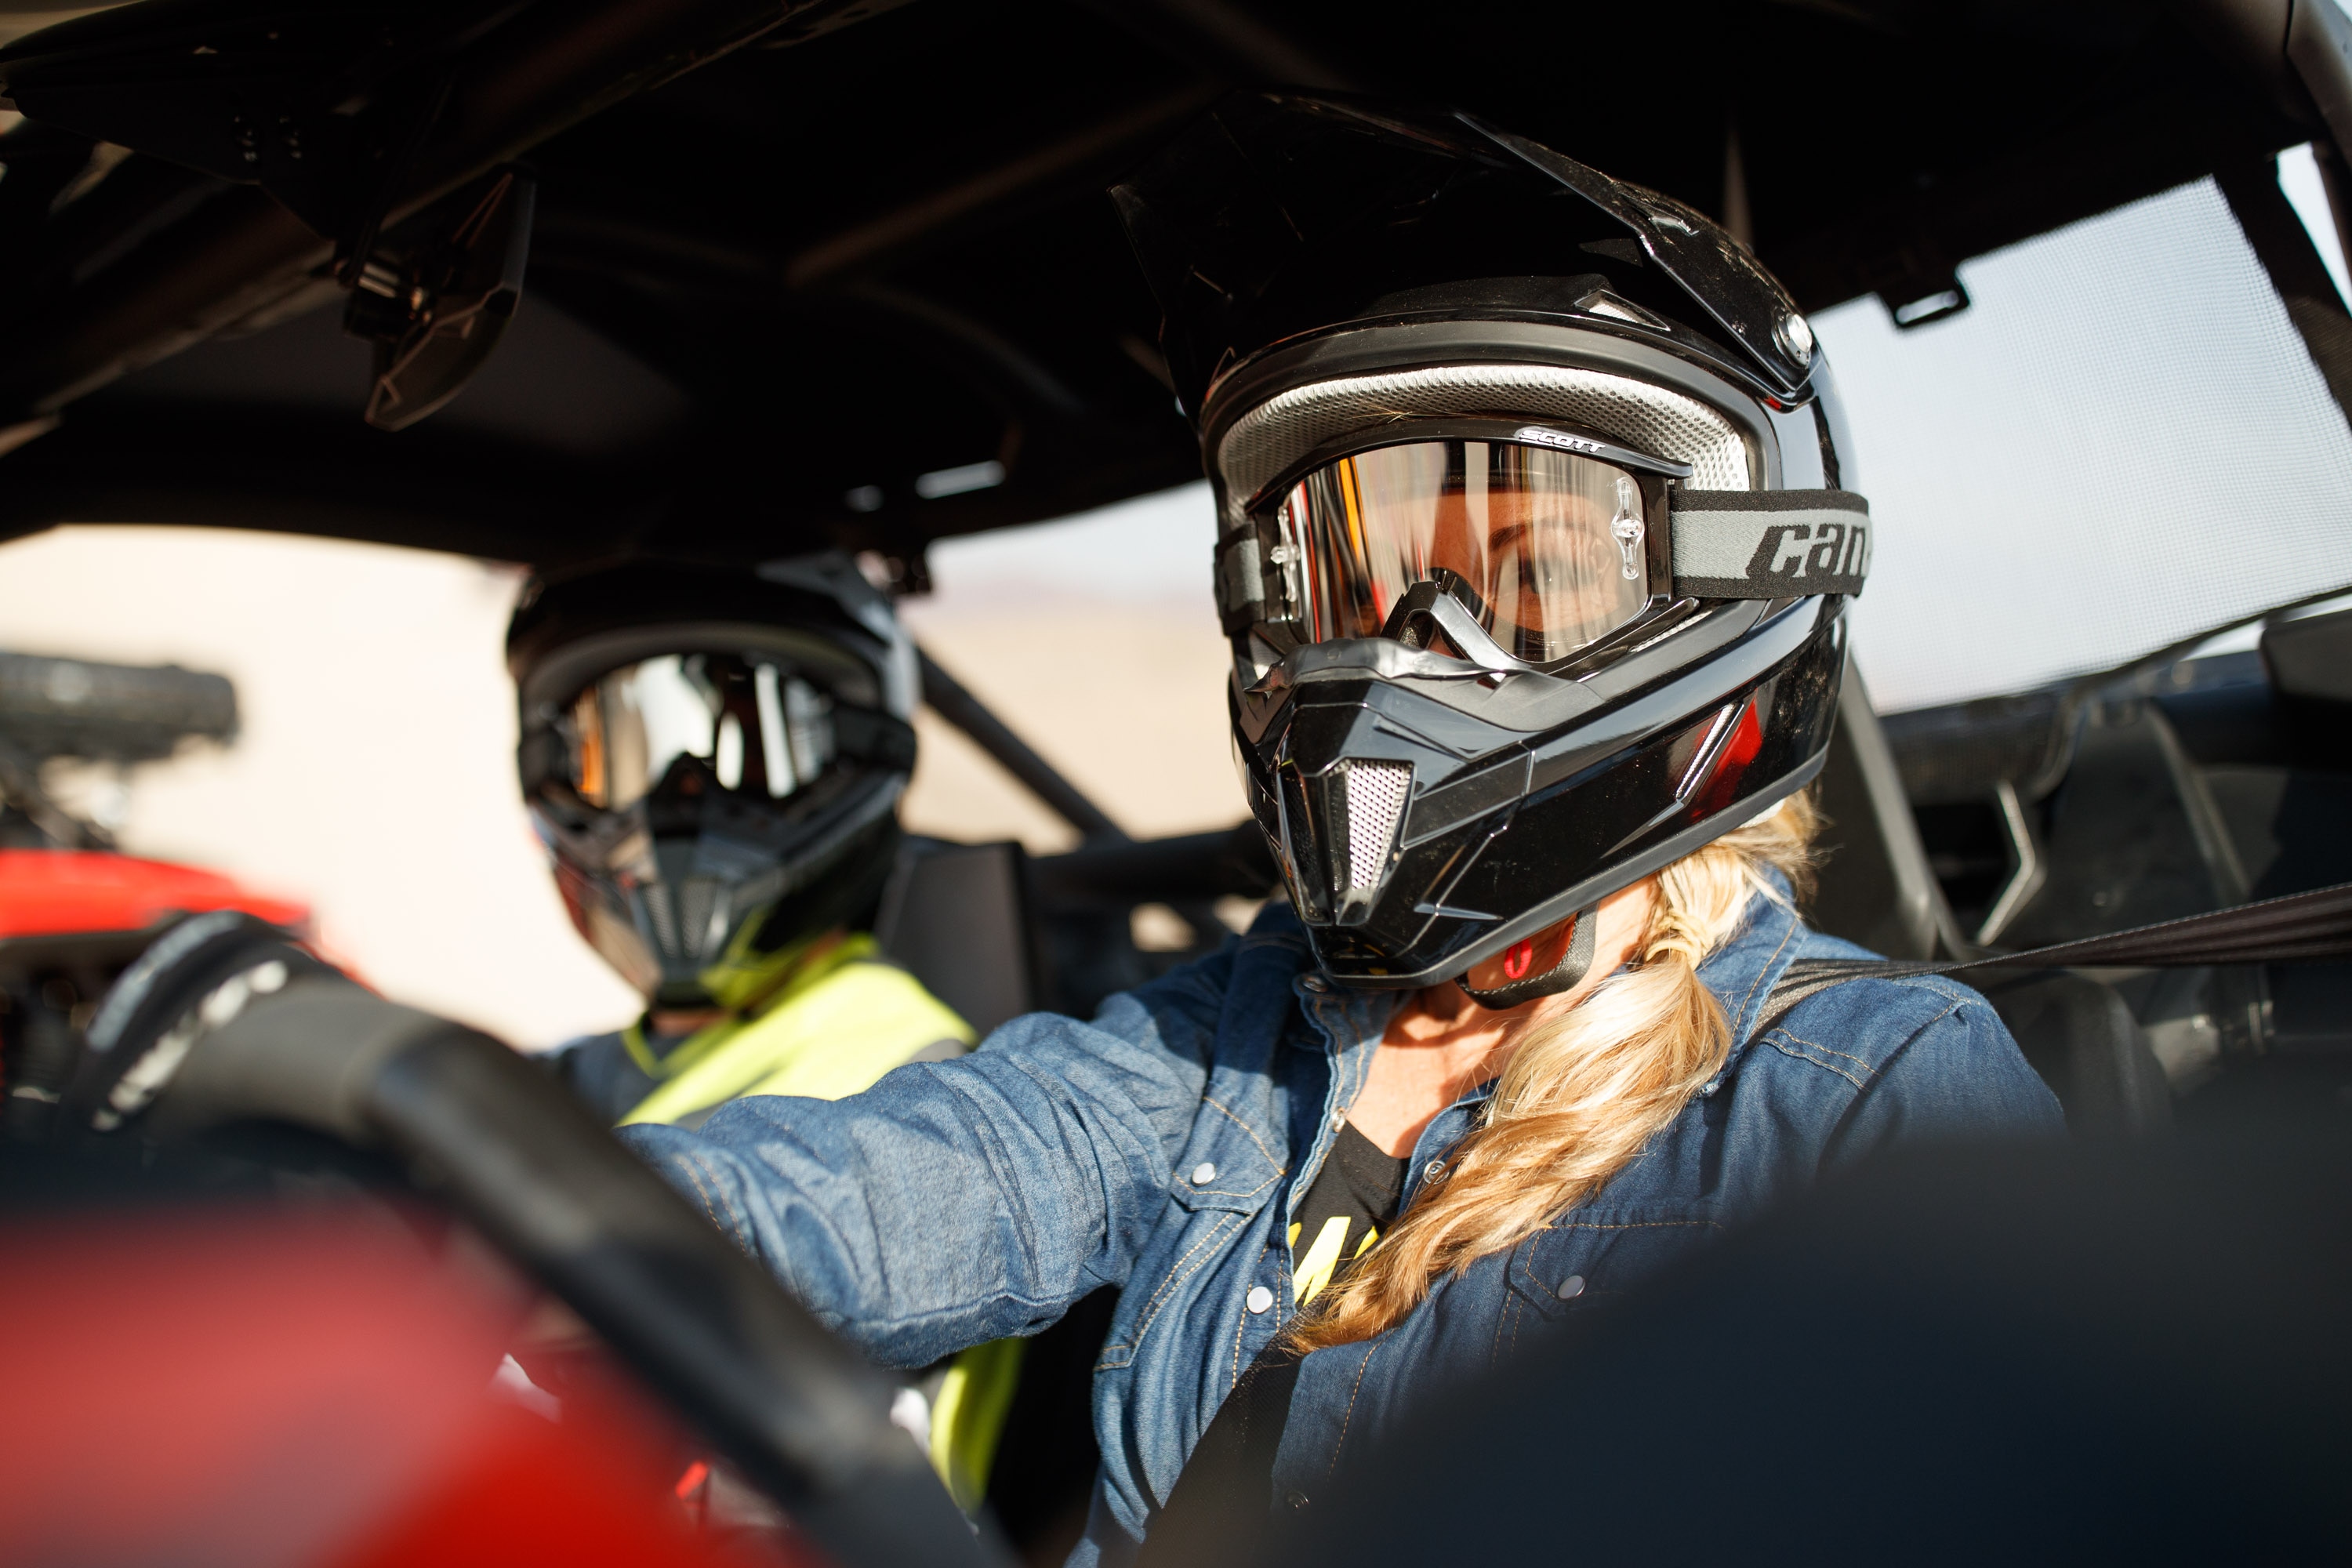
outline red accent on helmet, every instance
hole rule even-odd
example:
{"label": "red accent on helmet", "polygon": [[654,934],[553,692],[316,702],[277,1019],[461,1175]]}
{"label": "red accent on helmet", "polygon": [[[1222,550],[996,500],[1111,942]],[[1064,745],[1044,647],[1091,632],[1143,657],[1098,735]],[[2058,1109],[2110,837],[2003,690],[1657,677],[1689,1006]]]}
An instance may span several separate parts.
{"label": "red accent on helmet", "polygon": [[1694,796],[1690,816],[1695,822],[1728,808],[1737,799],[1742,781],[1762,749],[1762,733],[1754,699],[1747,702],[1733,731],[1721,749],[1708,781]]}
{"label": "red accent on helmet", "polygon": [[1515,982],[1525,977],[1532,965],[1534,945],[1532,939],[1525,939],[1512,945],[1507,952],[1504,958],[1504,970],[1507,980]]}

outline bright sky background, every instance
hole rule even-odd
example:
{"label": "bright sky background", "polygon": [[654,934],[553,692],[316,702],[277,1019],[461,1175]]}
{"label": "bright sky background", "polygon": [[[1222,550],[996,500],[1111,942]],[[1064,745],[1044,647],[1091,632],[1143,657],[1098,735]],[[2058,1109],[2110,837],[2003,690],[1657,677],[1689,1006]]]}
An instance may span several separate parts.
{"label": "bright sky background", "polygon": [[933,544],[928,555],[937,589],[934,602],[942,606],[988,600],[1009,602],[1026,595],[1137,600],[1164,599],[1195,607],[1202,620],[1214,629],[1210,573],[1216,527],[1208,484],[1202,481],[1055,521],[944,540]]}
{"label": "bright sky background", "polygon": [[[1881,710],[1905,709],[2019,689],[2104,668],[2295,597],[2352,584],[2352,436],[2218,192],[2203,181],[1975,260],[1959,270],[1975,304],[1945,321],[1899,332],[1874,299],[1825,311],[1814,323],[1839,376],[1857,442],[1859,477],[1880,529],[1871,583],[1854,611],[1855,651]],[[2287,187],[2312,194],[2290,162]]]}

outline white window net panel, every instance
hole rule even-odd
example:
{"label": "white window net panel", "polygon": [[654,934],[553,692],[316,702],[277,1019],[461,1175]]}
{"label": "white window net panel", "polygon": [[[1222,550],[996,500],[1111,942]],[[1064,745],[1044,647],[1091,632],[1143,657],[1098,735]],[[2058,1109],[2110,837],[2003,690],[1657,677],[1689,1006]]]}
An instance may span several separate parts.
{"label": "white window net panel", "polygon": [[1410,789],[1412,768],[1408,763],[1357,761],[1345,764],[1348,858],[1350,887],[1368,889],[1377,885],[1402,818]]}
{"label": "white window net panel", "polygon": [[1972,308],[1942,322],[1898,332],[1874,298],[1849,303],[1813,319],[1845,396],[1857,449],[1846,484],[1869,497],[1877,531],[1870,585],[1853,606],[1854,650],[1878,709],[1893,711],[2025,689],[2121,663],[2280,604],[2352,583],[2352,435],[2222,197],[2210,181],[2189,184],[1986,257],[1960,268]]}

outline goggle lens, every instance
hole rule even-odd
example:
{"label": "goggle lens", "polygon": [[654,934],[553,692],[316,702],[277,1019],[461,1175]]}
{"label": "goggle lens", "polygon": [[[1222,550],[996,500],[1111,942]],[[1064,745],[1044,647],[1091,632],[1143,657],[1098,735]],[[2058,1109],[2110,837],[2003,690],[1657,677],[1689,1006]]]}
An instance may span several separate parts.
{"label": "goggle lens", "polygon": [[830,696],[776,663],[729,655],[696,653],[646,658],[604,675],[572,700],[565,726],[571,784],[589,805],[610,810],[625,809],[655,788],[680,757],[692,757],[709,767],[721,787],[771,799],[787,797],[814,780],[833,759],[836,747]]}
{"label": "goggle lens", "polygon": [[1447,582],[1504,651],[1532,664],[1562,659],[1638,616],[1652,595],[1650,524],[1640,482],[1627,470],[1583,455],[1502,441],[1444,439],[1381,447],[1339,459],[1311,473],[1284,493],[1272,512],[1272,558],[1282,564],[1307,641],[1381,636],[1398,600],[1417,583]]}

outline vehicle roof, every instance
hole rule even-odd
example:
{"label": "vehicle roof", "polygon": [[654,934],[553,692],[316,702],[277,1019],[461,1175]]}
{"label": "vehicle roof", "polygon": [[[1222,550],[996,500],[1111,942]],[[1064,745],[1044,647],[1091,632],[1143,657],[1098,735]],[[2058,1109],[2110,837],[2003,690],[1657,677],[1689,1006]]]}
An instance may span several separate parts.
{"label": "vehicle roof", "polygon": [[[1103,186],[1228,87],[1260,83],[1377,92],[1459,107],[1726,218],[1811,310],[1876,291],[1893,302],[1925,295],[1960,261],[2310,137],[2316,118],[2277,58],[2288,0],[2210,0],[2178,13],[2125,0],[1726,0],[1706,5],[1407,5],[1398,0],[815,0],[743,47],[713,48],[741,0],[457,0],[404,5],[146,0],[22,37],[0,53],[0,80],[29,119],[0,141],[11,166],[82,158],[89,138],[135,147],[51,211],[1,197],[0,418],[22,442],[0,459],[0,536],[68,520],[227,524],[363,538],[548,564],[637,552],[745,563],[835,543],[917,562],[929,539],[1064,514],[1196,479],[1199,457],[1156,355],[1157,319]],[[444,68],[542,96],[494,135],[461,114],[433,122],[424,160],[454,175],[518,155],[541,182],[522,308],[482,374],[440,414],[396,434],[362,424],[369,347],[341,333],[331,242],[272,218],[299,242],[256,260],[213,242],[269,198],[185,163],[225,117],[307,112],[327,79],[388,116]],[[701,64],[657,86],[572,69],[598,26],[668,30]],[[308,51],[298,72],[237,67],[281,17]],[[1002,462],[1002,483],[925,500],[919,475]]]}

